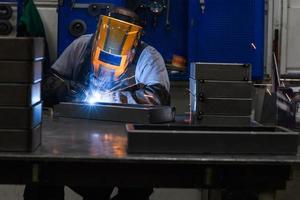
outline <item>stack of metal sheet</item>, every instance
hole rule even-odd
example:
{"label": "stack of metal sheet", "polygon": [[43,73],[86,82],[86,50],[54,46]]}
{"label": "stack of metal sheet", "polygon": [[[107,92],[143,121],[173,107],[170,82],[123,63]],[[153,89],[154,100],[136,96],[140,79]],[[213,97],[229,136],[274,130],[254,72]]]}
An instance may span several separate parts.
{"label": "stack of metal sheet", "polygon": [[0,151],[33,151],[41,144],[41,131],[42,113],[41,92],[42,68],[42,63],[44,56],[44,43],[42,38],[0,38],[0,120]]}
{"label": "stack of metal sheet", "polygon": [[193,123],[208,126],[249,126],[251,122],[252,98],[251,65],[245,64],[217,63],[192,63],[190,77],[190,103],[192,119]]}

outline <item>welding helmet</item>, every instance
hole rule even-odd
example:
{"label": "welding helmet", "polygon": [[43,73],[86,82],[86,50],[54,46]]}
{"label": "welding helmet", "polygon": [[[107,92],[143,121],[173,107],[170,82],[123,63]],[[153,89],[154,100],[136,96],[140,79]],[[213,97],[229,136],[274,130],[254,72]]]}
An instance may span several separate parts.
{"label": "welding helmet", "polygon": [[96,77],[100,76],[102,70],[103,71],[110,72],[116,78],[122,75],[126,70],[135,49],[138,45],[142,30],[142,27],[138,25],[138,19],[137,15],[133,12],[129,10],[122,8],[114,8],[108,15],[104,15],[100,16],[96,34],[93,42],[92,55],[92,65],[94,74]]}

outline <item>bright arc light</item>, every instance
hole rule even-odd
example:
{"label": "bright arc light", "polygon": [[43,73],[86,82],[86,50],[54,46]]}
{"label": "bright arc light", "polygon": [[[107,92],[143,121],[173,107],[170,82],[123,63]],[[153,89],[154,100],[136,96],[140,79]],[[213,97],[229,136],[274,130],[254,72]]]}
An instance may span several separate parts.
{"label": "bright arc light", "polygon": [[90,104],[94,104],[100,101],[101,97],[101,94],[98,92],[93,92],[91,96],[89,98],[88,96],[87,102]]}

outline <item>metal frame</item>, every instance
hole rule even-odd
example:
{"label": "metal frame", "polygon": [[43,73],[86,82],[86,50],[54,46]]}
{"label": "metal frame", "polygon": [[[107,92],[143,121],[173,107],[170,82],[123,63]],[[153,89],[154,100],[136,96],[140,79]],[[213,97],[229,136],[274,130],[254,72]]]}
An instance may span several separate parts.
{"label": "metal frame", "polygon": [[123,122],[144,123],[161,123],[174,121],[175,116],[175,112],[174,108],[167,106],[157,106],[125,104],[116,104],[100,103],[96,104],[78,103],[71,103],[63,102],[53,107],[54,109],[55,115],[60,117],[75,118],[91,119],[109,121]]}
{"label": "metal frame", "polygon": [[127,151],[130,153],[153,153],[164,154],[168,153],[183,154],[248,154],[257,155],[261,154],[274,155],[296,155],[298,146],[298,133],[279,127],[209,127],[177,125],[141,125],[127,124],[126,128],[128,135],[128,147]]}

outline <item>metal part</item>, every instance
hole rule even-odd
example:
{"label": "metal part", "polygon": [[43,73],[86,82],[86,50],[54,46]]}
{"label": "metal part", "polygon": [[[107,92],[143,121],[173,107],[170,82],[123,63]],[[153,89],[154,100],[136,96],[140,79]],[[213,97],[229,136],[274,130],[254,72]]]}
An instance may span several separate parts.
{"label": "metal part", "polygon": [[297,155],[298,133],[279,127],[204,127],[196,126],[174,125],[136,125],[128,124],[126,128],[128,135],[128,153],[155,153],[198,154],[251,154],[256,155],[260,154],[281,155]]}
{"label": "metal part", "polygon": [[44,39],[42,38],[37,38],[17,37],[13,38],[3,37],[5,38],[0,38],[0,60],[22,61],[42,60],[44,56]]}
{"label": "metal part", "polygon": [[103,9],[104,10],[108,11],[114,7],[113,4],[97,3],[93,3],[95,4],[90,4],[88,7],[88,12],[90,15],[95,17],[101,15],[99,14],[103,13]]}
{"label": "metal part", "polygon": [[251,75],[251,66],[250,64],[246,64],[224,63],[204,63],[198,62],[200,63],[192,63],[191,66],[190,77],[196,80],[209,80],[230,81],[251,81],[252,76]]}
{"label": "metal part", "polygon": [[165,26],[168,31],[171,27],[170,18],[170,8],[171,4],[170,6],[171,1],[170,3],[171,0],[167,0],[166,11],[166,19]]}
{"label": "metal part", "polygon": [[155,0],[151,2],[151,4],[150,2],[148,6],[150,10],[150,11],[156,15],[162,13],[165,7],[165,5],[164,1],[161,0],[157,1]]}
{"label": "metal part", "polygon": [[142,105],[120,104],[116,104],[100,103],[96,104],[76,103],[69,103],[63,102],[58,105],[54,106],[54,111],[56,116],[63,117],[76,118],[91,119],[109,121],[123,122],[144,123],[157,123],[170,122],[174,120],[175,116],[175,109],[167,106],[152,106]]}
{"label": "metal part", "polygon": [[199,95],[199,97],[204,98],[252,98],[252,92],[253,88],[251,82],[241,81],[212,81],[208,80],[202,81],[198,81],[191,78],[190,79],[190,90],[193,95]]}
{"label": "metal part", "polygon": [[42,121],[42,104],[40,103],[35,104],[35,105],[28,107],[5,106],[0,106],[0,129],[31,129],[35,127],[41,123]]}
{"label": "metal part", "polygon": [[5,2],[1,1],[3,2],[0,2],[0,36],[3,37],[16,37],[17,33],[17,21],[18,7],[16,2],[8,2],[10,1]]}
{"label": "metal part", "polygon": [[204,14],[205,8],[205,0],[199,0],[200,6],[202,13],[203,14]]}
{"label": "metal part", "polygon": [[192,116],[192,124],[196,124],[200,126],[222,127],[248,127],[251,125],[251,121],[252,121],[250,116],[233,116],[213,115],[200,115],[197,113],[193,113]]}
{"label": "metal part", "polygon": [[10,18],[11,18],[13,11],[10,5],[6,4],[0,4],[0,19],[6,19],[6,20]]}
{"label": "metal part", "polygon": [[69,31],[71,35],[75,37],[79,37],[84,34],[85,34],[87,30],[87,26],[85,22],[84,21],[79,19],[76,19],[72,21],[69,26]]}
{"label": "metal part", "polygon": [[21,130],[15,129],[0,129],[0,151],[15,152],[23,152],[23,151],[27,152],[31,152],[36,150],[37,148],[41,143],[41,129],[42,129],[41,125],[38,125],[38,126],[32,129],[25,129]]}
{"label": "metal part", "polygon": [[7,20],[0,20],[0,36],[5,36],[10,35],[13,29],[12,24]]}
{"label": "metal part", "polygon": [[12,84],[0,83],[0,106],[30,106],[35,104],[41,101],[41,85],[40,83],[30,84]]}
{"label": "metal part", "polygon": [[42,77],[42,61],[32,62],[34,61],[1,61],[0,59],[0,82],[5,83],[35,83],[41,81]]}
{"label": "metal part", "polygon": [[192,102],[196,102],[191,105],[191,110],[195,112],[198,112],[199,115],[217,115],[236,116],[249,116],[251,113],[252,103],[252,99],[248,99],[228,98],[214,98],[196,99],[198,98],[192,96]]}

